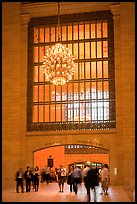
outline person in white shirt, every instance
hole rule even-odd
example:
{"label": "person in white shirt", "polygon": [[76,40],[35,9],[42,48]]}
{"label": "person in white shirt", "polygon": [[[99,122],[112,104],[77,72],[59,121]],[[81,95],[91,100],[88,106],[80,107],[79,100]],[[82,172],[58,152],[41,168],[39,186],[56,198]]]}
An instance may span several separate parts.
{"label": "person in white shirt", "polygon": [[86,189],[87,187],[87,179],[86,181],[87,177],[87,173],[90,169],[89,165],[85,165],[82,171],[82,175],[85,187]]}
{"label": "person in white shirt", "polygon": [[104,193],[104,195],[108,195],[108,191],[107,193],[109,187],[110,179],[110,174],[108,169],[108,165],[106,164],[105,163],[100,173],[101,182],[102,186],[102,189]]}

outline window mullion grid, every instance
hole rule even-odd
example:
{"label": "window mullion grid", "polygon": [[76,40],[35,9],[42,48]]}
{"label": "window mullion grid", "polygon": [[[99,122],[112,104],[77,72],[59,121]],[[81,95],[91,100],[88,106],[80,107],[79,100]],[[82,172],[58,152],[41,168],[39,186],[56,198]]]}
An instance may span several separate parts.
{"label": "window mullion grid", "polygon": [[98,52],[97,47],[97,21],[95,21],[95,32],[96,46],[96,103],[97,107],[95,107],[96,114],[97,126],[97,130],[98,128],[98,86],[97,73],[97,50]]}
{"label": "window mullion grid", "polygon": [[40,56],[39,58],[40,54],[39,56],[40,52],[39,53],[40,49],[39,43],[40,37],[40,28],[38,28],[38,124],[39,122],[39,113],[40,109],[39,100],[39,92],[40,94],[39,85],[40,87],[39,82],[39,62]]}
{"label": "window mullion grid", "polygon": [[102,43],[102,81],[101,79],[102,83],[102,107],[103,111],[102,109],[103,113],[103,120],[102,118],[103,122],[102,120],[103,125],[102,123],[103,126],[102,126],[104,130],[104,79],[103,66],[103,58],[104,60],[103,51],[103,20],[101,20],[101,35],[102,41],[101,39]]}
{"label": "window mullion grid", "polygon": [[[78,127],[79,129],[80,121],[80,66],[77,67],[79,67],[78,72],[78,94],[79,92],[78,97],[79,110],[78,114],[79,116],[78,119],[79,117],[78,123],[79,123]],[[79,46],[80,46],[79,43],[79,21],[78,23],[78,65],[80,65],[80,59]]]}
{"label": "window mullion grid", "polygon": [[[93,109],[92,104],[92,78],[91,65],[91,21],[89,21],[89,29],[90,37],[89,35],[90,39],[90,116],[91,118],[90,119],[92,124],[92,107]],[[91,128],[92,130],[92,127]]]}
{"label": "window mullion grid", "polygon": [[[73,36],[74,30],[74,24],[72,22],[72,53],[74,53],[74,40],[73,38],[74,34]],[[73,83],[73,87],[72,85],[73,93],[73,117],[72,115],[73,121],[73,128],[74,126],[74,90],[75,92],[74,87],[74,80]]]}
{"label": "window mullion grid", "polygon": [[86,74],[85,63],[85,20],[83,24],[84,24],[84,64],[83,62],[84,68],[84,102],[83,100],[84,106],[84,130],[85,128],[86,123],[85,125],[86,122],[86,76],[85,78]]}

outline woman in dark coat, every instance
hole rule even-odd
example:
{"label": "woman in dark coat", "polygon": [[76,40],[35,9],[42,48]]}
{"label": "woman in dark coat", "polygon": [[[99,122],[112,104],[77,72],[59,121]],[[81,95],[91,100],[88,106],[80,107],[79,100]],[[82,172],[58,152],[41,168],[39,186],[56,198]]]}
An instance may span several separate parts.
{"label": "woman in dark coat", "polygon": [[34,183],[35,191],[38,191],[39,185],[39,169],[37,165],[34,170]]}
{"label": "woman in dark coat", "polygon": [[74,166],[70,166],[68,172],[67,184],[70,185],[70,192],[72,192],[73,182],[72,177],[72,173],[74,169]]}

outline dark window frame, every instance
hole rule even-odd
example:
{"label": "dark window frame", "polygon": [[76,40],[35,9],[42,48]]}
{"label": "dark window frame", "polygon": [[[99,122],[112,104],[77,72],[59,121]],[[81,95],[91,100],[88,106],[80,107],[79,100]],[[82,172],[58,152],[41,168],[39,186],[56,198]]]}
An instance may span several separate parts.
{"label": "dark window frame", "polygon": [[115,99],[115,82],[114,61],[114,38],[113,21],[113,17],[111,11],[107,10],[108,11],[102,11],[86,13],[80,13],[76,14],[64,15],[60,16],[60,20],[62,24],[67,22],[70,23],[85,21],[94,20],[102,20],[107,19],[108,23],[108,48],[109,46],[108,52],[109,74],[108,72],[109,78],[109,112],[112,112],[109,116],[109,121],[105,123],[100,121],[96,121],[89,123],[76,123],[70,121],[64,122],[55,122],[57,123],[51,122],[47,123],[43,122],[35,123],[32,121],[33,115],[33,29],[35,26],[57,24],[57,20],[58,20],[57,16],[53,16],[38,18],[31,18],[28,28],[28,62],[27,83],[27,131],[36,131],[65,130],[69,130],[88,129],[92,130],[97,129],[95,130],[106,129],[112,129],[116,128],[116,120]]}

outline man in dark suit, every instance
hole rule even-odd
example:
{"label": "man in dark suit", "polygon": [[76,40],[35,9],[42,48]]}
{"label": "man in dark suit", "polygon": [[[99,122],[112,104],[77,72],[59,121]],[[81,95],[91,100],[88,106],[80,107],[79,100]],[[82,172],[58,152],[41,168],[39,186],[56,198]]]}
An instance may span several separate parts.
{"label": "man in dark suit", "polygon": [[16,174],[16,182],[17,180],[16,187],[16,192],[19,193],[19,186],[21,186],[22,194],[24,192],[23,183],[23,172],[21,168],[20,167]]}
{"label": "man in dark suit", "polygon": [[30,168],[28,165],[25,172],[26,188],[26,192],[30,192],[31,178],[32,174],[30,170]]}
{"label": "man in dark suit", "polygon": [[100,185],[99,184],[99,181],[98,174],[96,170],[97,169],[92,168],[92,164],[90,167],[90,169],[87,174],[86,180],[87,192],[87,202],[90,202],[91,197],[90,194],[90,190],[93,189],[94,191],[94,202],[96,202],[96,186]]}

